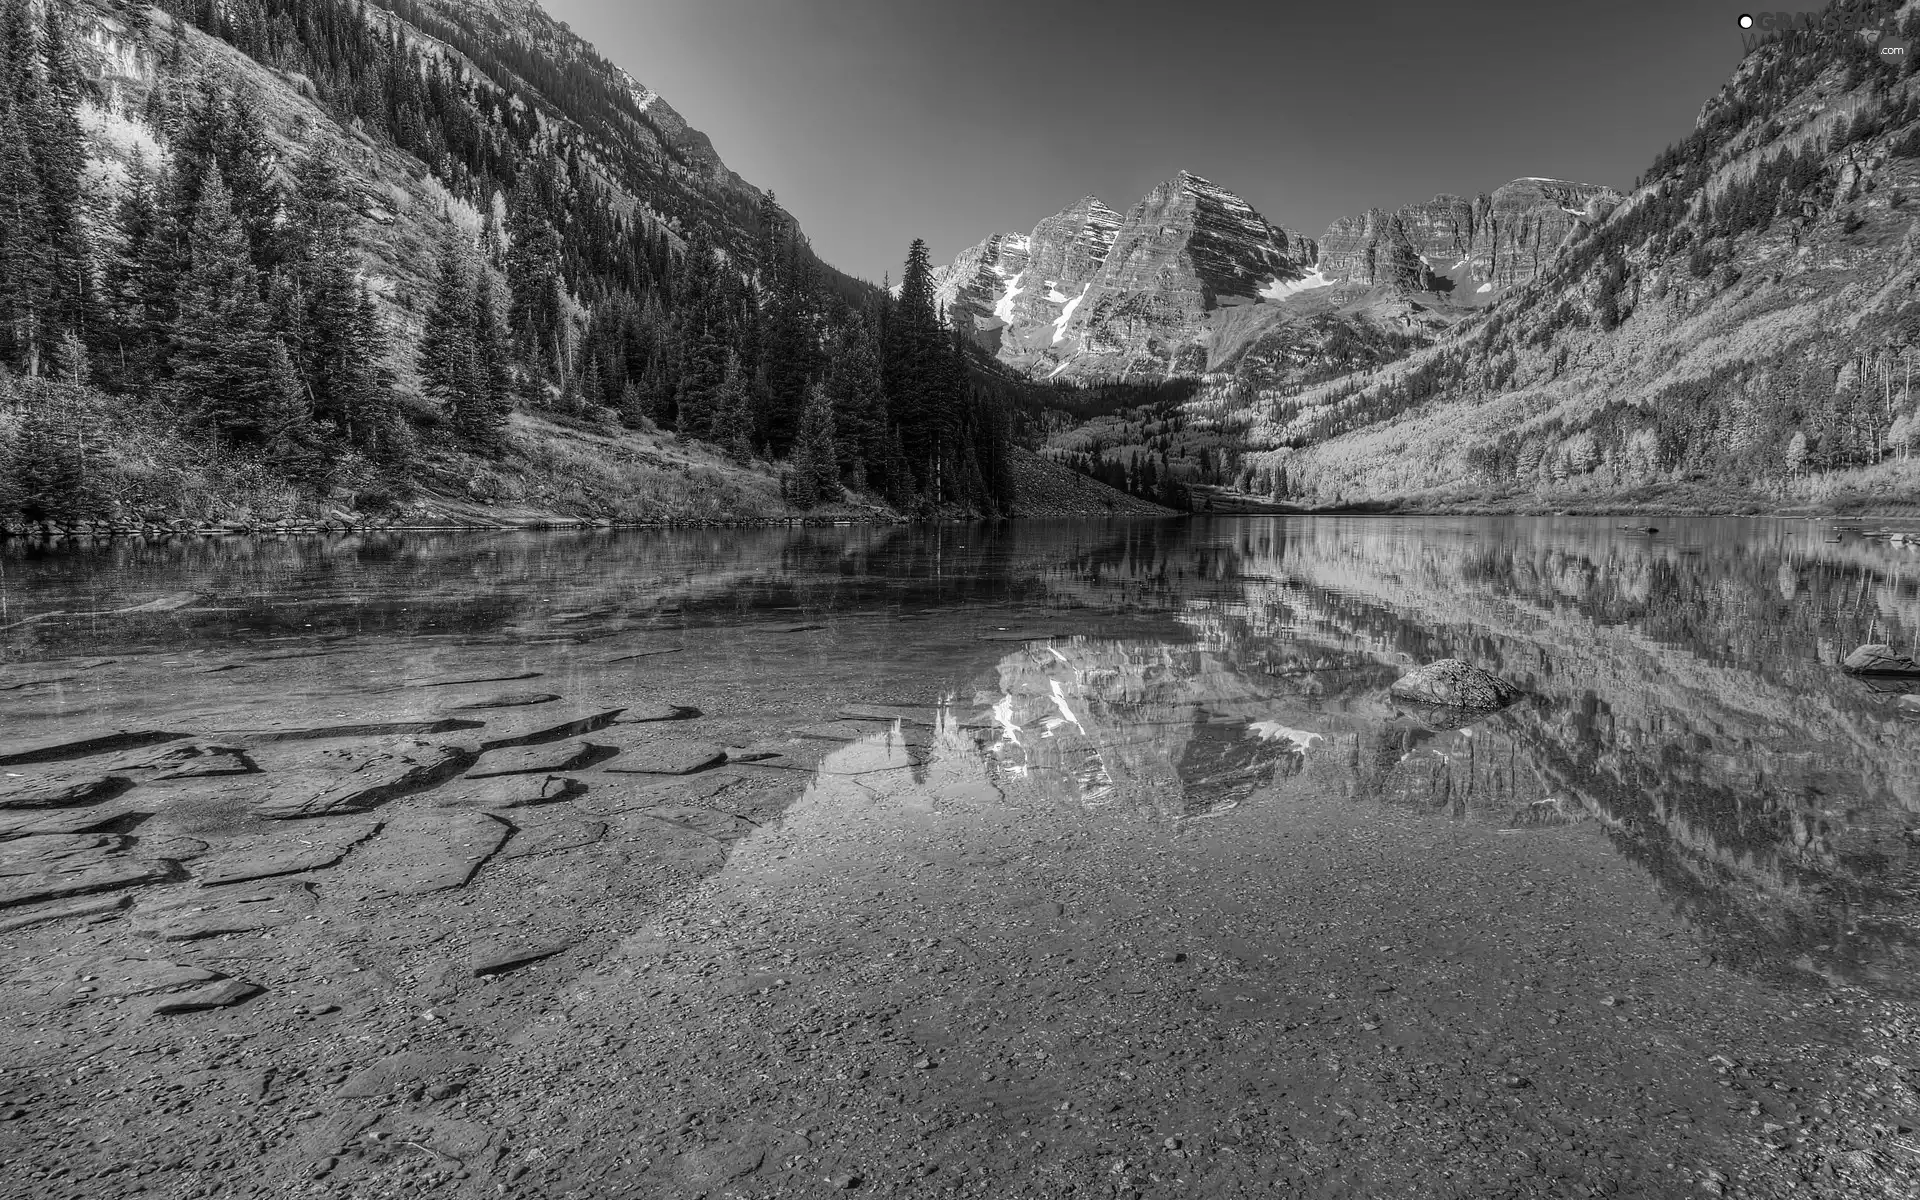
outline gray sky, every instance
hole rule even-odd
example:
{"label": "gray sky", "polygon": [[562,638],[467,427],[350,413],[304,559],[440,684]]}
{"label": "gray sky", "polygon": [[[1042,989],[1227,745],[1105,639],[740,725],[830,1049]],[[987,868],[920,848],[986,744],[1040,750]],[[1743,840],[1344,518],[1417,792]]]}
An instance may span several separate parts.
{"label": "gray sky", "polygon": [[1024,230],[1090,191],[1123,213],[1155,183],[1185,168],[1237,192],[1270,220],[1317,236],[1335,216],[1426,199],[1440,191],[1471,194],[1529,174],[1628,186],[1661,147],[1687,134],[1700,107],[1740,61],[1739,0],[1488,0],[1363,0],[1068,3],[1058,0],[543,0],[549,11],[666,99],[751,183],[774,190],[829,263],[872,280],[898,268],[912,237],[925,237],[938,263],[993,231]]}

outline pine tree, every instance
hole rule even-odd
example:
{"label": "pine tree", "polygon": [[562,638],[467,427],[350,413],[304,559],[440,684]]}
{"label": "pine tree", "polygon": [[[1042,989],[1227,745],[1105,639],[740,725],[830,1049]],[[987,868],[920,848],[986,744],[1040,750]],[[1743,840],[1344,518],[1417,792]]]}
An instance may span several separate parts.
{"label": "pine tree", "polygon": [[927,493],[936,501],[940,499],[940,463],[947,453],[953,411],[950,368],[945,337],[935,311],[929,255],[924,241],[915,238],[910,248],[898,300],[887,310],[886,343],[883,365],[887,410],[894,422],[903,455],[911,472],[911,486],[902,489],[905,480],[895,481],[893,499],[903,499],[907,492]]}
{"label": "pine tree", "polygon": [[560,299],[559,240],[537,190],[533,170],[523,170],[509,200],[507,230],[510,244],[505,265],[511,297],[508,323],[519,343],[521,357],[556,373],[564,368],[564,360],[558,351],[563,316]]}
{"label": "pine tree", "polygon": [[51,269],[54,257],[38,176],[21,118],[20,104],[0,109],[0,339],[0,362],[31,375],[40,373],[42,357],[56,335],[53,314],[56,286]]}
{"label": "pine tree", "polygon": [[829,365],[827,384],[834,407],[836,445],[842,471],[858,487],[867,484],[870,466],[884,459],[887,412],[878,356],[869,322],[857,315],[841,330]]}
{"label": "pine tree", "polygon": [[272,335],[245,235],[232,209],[224,183],[216,165],[203,180],[188,240],[192,260],[179,291],[179,306],[170,337],[171,392],[177,405],[199,425],[226,441],[259,444],[265,433],[263,424],[285,401],[272,354],[278,339]]}
{"label": "pine tree", "polygon": [[459,428],[461,407],[472,403],[485,393],[482,367],[475,345],[474,287],[464,249],[449,241],[441,253],[435,290],[426,315],[417,360],[429,393],[441,402],[451,420]]}
{"label": "pine tree", "polygon": [[306,396],[306,390],[283,340],[275,337],[270,339],[266,375],[262,390],[263,406],[258,415],[259,439],[269,460],[285,475],[302,483],[315,484],[325,479],[327,462]]}
{"label": "pine tree", "polygon": [[809,392],[796,435],[789,476],[789,492],[793,503],[802,508],[809,508],[818,503],[830,503],[839,498],[838,468],[835,450],[832,404],[824,388],[816,383]]}
{"label": "pine tree", "polygon": [[45,73],[36,97],[24,109],[26,130],[41,186],[43,219],[47,222],[46,235],[51,258],[46,269],[52,285],[49,321],[58,330],[88,331],[93,319],[92,270],[83,209],[83,177],[87,153],[79,116],[87,88],[72,52],[60,7],[48,4],[43,15],[42,57]]}
{"label": "pine tree", "polygon": [[500,315],[500,308],[491,279],[483,269],[476,282],[474,301],[474,337],[479,363],[482,392],[462,410],[456,425],[461,435],[476,448],[488,453],[497,453],[504,445],[504,433],[513,404],[514,394],[513,362],[510,338]]}

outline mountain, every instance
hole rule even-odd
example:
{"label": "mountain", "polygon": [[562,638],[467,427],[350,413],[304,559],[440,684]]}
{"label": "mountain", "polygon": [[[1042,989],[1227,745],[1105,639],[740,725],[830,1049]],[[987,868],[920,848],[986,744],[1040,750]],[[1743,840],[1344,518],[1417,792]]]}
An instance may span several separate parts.
{"label": "mountain", "polygon": [[[1870,37],[1802,31],[1770,38],[1747,56],[1682,141],[1659,154],[1628,197],[1590,196],[1559,251],[1513,281],[1502,299],[1366,377],[1341,377],[1236,403],[1251,486],[1306,504],[1386,503],[1427,507],[1749,508],[1907,504],[1920,489],[1911,456],[1918,427],[1910,381],[1920,329],[1920,86],[1911,66],[1881,60]],[[1224,383],[1195,395],[1195,412],[1228,404]],[[1920,35],[1920,14],[1906,5],[1897,32]],[[1852,2],[1834,8],[1867,26],[1868,6]],[[1457,218],[1434,226],[1456,240]],[[1486,271],[1504,285],[1497,255]]]}
{"label": "mountain", "polygon": [[1470,200],[1443,195],[1426,204],[1336,220],[1318,240],[1273,224],[1229,190],[1184,170],[1121,215],[1091,195],[1040,222],[1031,233],[995,233],[960,254],[936,276],[936,295],[952,319],[1005,362],[1035,377],[1087,381],[1200,376],[1254,365],[1270,379],[1311,373],[1317,365],[1312,343],[1325,330],[1311,319],[1333,312],[1343,322],[1428,332],[1487,302],[1489,293],[1529,281],[1575,228],[1619,199],[1605,186],[1544,179],[1518,180]]}

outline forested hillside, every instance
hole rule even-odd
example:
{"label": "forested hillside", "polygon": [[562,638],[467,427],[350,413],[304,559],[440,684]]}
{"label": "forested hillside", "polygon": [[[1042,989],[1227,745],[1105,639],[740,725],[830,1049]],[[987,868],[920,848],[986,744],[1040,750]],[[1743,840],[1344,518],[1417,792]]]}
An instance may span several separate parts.
{"label": "forested hillside", "polygon": [[[1882,60],[1871,37],[1800,30],[1776,35],[1749,55],[1684,140],[1656,155],[1632,193],[1601,220],[1575,231],[1547,271],[1437,342],[1394,363],[1328,381],[1297,395],[1256,400],[1247,437],[1252,486],[1306,505],[1733,507],[1900,505],[1920,494],[1911,375],[1920,332],[1920,88],[1910,60]],[[1904,36],[1920,35],[1920,18],[1908,4],[1898,22]],[[1862,18],[1870,6],[1849,1],[1837,7]]]}
{"label": "forested hillside", "polygon": [[903,511],[1008,512],[1013,498],[1007,459],[1017,384],[948,334],[932,302],[923,245],[911,249],[898,299],[824,266],[774,199],[741,181],[670,108],[529,3],[306,0],[0,2],[0,522],[146,522],[170,518],[261,520],[304,513],[398,510],[420,499],[638,519],[731,518],[858,501]]}

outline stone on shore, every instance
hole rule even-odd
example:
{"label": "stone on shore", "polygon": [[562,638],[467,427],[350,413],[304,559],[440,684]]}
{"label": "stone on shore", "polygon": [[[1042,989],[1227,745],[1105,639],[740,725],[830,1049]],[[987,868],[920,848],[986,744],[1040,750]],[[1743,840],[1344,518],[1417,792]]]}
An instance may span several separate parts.
{"label": "stone on shore", "polygon": [[1519,689],[1487,671],[1458,659],[1443,659],[1408,672],[1393,683],[1389,690],[1391,696],[1408,701],[1467,708],[1499,708],[1511,703],[1521,695]]}
{"label": "stone on shore", "polygon": [[1842,670],[1856,674],[1911,674],[1920,675],[1920,663],[1910,656],[1899,654],[1891,646],[1883,644],[1870,644],[1860,646],[1847,655],[1841,664]]}

